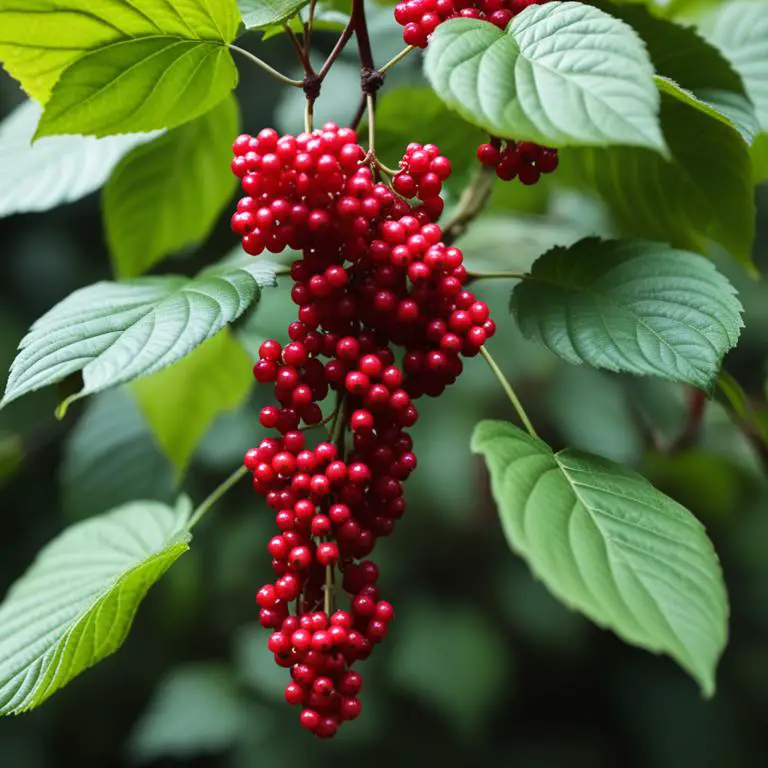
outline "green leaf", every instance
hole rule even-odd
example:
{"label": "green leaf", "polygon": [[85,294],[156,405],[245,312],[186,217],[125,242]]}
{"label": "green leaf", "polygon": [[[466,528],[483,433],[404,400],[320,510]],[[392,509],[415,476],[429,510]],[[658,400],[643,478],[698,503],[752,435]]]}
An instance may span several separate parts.
{"label": "green leaf", "polygon": [[761,133],[756,138],[751,148],[751,152],[753,167],[753,172],[755,184],[761,184],[768,180],[768,133]]}
{"label": "green leaf", "polygon": [[[89,80],[83,74],[91,70],[91,87],[107,86],[120,58],[126,64],[126,54],[121,52],[120,44],[135,43],[127,48],[135,53],[127,61],[138,66],[138,52],[154,39],[156,46],[176,44],[188,54],[186,63],[166,54],[165,65],[152,68],[156,75],[167,75],[153,100],[157,108],[165,99],[170,110],[178,98],[191,99],[195,97],[194,89],[184,94],[182,70],[191,75],[195,65],[190,60],[193,54],[202,69],[193,77],[198,88],[213,75],[222,80],[233,77],[233,63],[215,54],[214,50],[235,39],[241,17],[235,0],[114,0],[98,3],[85,3],[81,0],[0,0],[0,60],[11,75],[19,80],[29,95],[43,103],[47,102],[53,87],[67,68],[88,52],[107,51],[106,55],[93,60],[86,67],[75,70],[74,82],[82,85]],[[138,79],[125,70],[119,84],[119,97],[112,107],[130,114],[140,103],[128,104],[127,80],[137,85]],[[64,92],[70,92],[72,74],[67,74]],[[216,59],[224,71],[215,74]],[[95,108],[95,100],[83,106],[87,109]],[[206,56],[213,60],[200,62]],[[104,97],[113,101],[114,95]],[[85,129],[74,132],[90,132]]]}
{"label": "green leaf", "polygon": [[665,153],[666,147],[658,122],[659,96],[653,81],[653,68],[641,40],[629,26],[593,7],[574,2],[553,2],[529,7],[513,19],[504,32],[482,20],[454,19],[440,25],[433,35],[425,59],[426,74],[439,97],[470,122],[497,136],[531,140],[556,147],[621,145],[644,146]]}
{"label": "green leaf", "polygon": [[213,663],[198,663],[175,668],[163,680],[148,707],[136,725],[130,737],[129,750],[134,762],[143,763],[171,757],[181,760],[201,755],[220,752],[234,745],[247,726],[245,703],[238,691],[230,669],[225,665]]}
{"label": "green leaf", "polygon": [[189,517],[190,505],[183,499],[175,509],[154,502],[135,502],[69,528],[44,548],[28,571],[12,586],[0,608],[0,714],[16,714],[35,708],[79,674],[116,651],[125,639],[139,605],[149,589],[177,559],[189,549],[190,536],[184,529]]}
{"label": "green leaf", "polygon": [[713,695],[715,666],[726,643],[728,606],[725,588],[716,553],[700,522],[683,507],[654,488],[645,478],[597,456],[569,449],[554,454],[547,444],[502,421],[484,421],[477,426],[472,441],[472,450],[485,456],[490,471],[492,491],[499,508],[504,531],[511,547],[527,561],[534,574],[561,600],[634,645],[671,656],[697,680],[705,696]]}
{"label": "green leaf", "polygon": [[136,148],[123,159],[106,185],[103,202],[105,226],[115,271],[119,277],[131,277],[141,274],[166,256],[187,246],[199,244],[210,232],[230,198],[237,182],[230,169],[231,140],[239,131],[239,110],[236,98],[231,97],[198,119],[174,129],[153,142]]}
{"label": "green leaf", "polygon": [[569,248],[554,248],[535,262],[530,277],[514,287],[511,305],[523,334],[539,341],[566,361],[605,369],[659,377],[711,390],[725,353],[737,343],[742,326],[741,306],[730,283],[707,260],[696,254],[672,249],[666,245],[636,241],[600,241],[590,237]]}
{"label": "green leaf", "polygon": [[14,476],[23,463],[25,456],[25,450],[21,437],[17,435],[0,432],[0,489]]}
{"label": "green leaf", "polygon": [[97,395],[88,403],[82,416],[67,438],[59,474],[62,510],[68,521],[77,521],[125,504],[137,498],[168,503],[175,497],[174,469],[160,449],[134,399],[126,388],[118,387]]}
{"label": "green leaf", "polygon": [[[681,87],[679,84],[668,78],[656,76],[656,82],[660,91],[672,97],[733,129],[737,130],[748,144],[753,141],[759,129],[751,109],[751,105],[746,98],[729,92],[711,91],[703,91],[698,95]],[[701,98],[702,94],[709,95],[710,99]]]}
{"label": "green leaf", "polygon": [[662,98],[661,116],[664,133],[672,155],[670,162],[644,148],[581,149],[562,151],[558,180],[581,189],[593,189],[609,207],[623,234],[670,242],[673,246],[704,252],[714,240],[745,265],[750,265],[755,219],[753,180],[749,149],[735,130],[677,99],[664,94]]}
{"label": "green leaf", "polygon": [[134,383],[133,390],[139,405],[165,455],[174,463],[178,475],[182,474],[196,447],[218,415],[241,405],[251,391],[250,356],[226,329],[204,343],[189,355],[173,365]]}
{"label": "green leaf", "polygon": [[247,29],[256,29],[275,24],[281,24],[291,17],[308,4],[310,0],[238,0],[244,23]]}
{"label": "green leaf", "polygon": [[748,93],[754,104],[759,122],[763,130],[768,131],[768,3],[763,0],[731,0],[722,6],[705,27],[708,32],[709,39],[722,50],[742,77]]}
{"label": "green leaf", "polygon": [[50,137],[31,144],[41,113],[41,108],[33,101],[29,100],[18,107],[0,125],[0,166],[3,170],[0,180],[0,217],[17,213],[45,211],[62,204],[76,201],[96,190],[104,184],[121,158],[135,147],[157,137],[158,133],[131,134],[98,139],[80,136]]}
{"label": "green leaf", "polygon": [[194,279],[179,277],[146,277],[120,283],[102,282],[76,291],[37,321],[20,344],[20,351],[12,365],[1,407],[24,394],[54,383],[79,372],[84,380],[81,390],[61,404],[60,415],[76,399],[156,372],[182,358],[239,316],[260,296],[260,287],[275,284],[275,267],[267,262],[243,257],[205,270]]}
{"label": "green leaf", "polygon": [[203,115],[224,99],[236,86],[238,79],[237,69],[228,49],[221,44],[196,40],[183,40],[169,36],[157,36],[120,41],[87,54],[64,71],[47,103],[35,137],[59,134],[79,133],[99,136],[174,127]]}

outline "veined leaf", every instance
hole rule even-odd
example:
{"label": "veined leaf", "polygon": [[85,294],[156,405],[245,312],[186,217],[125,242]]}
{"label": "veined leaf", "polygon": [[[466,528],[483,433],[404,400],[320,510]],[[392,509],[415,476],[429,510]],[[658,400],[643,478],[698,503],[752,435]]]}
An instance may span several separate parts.
{"label": "veined leaf", "polygon": [[726,643],[728,607],[726,593],[716,553],[701,524],[686,509],[654,488],[645,478],[597,456],[569,449],[554,454],[547,444],[502,421],[484,421],[477,426],[472,441],[473,452],[484,454],[490,473],[493,494],[499,508],[504,531],[511,548],[526,560],[534,573],[561,600],[634,645],[671,656],[698,681],[705,696],[713,695],[715,667]]}
{"label": "veined leaf", "polygon": [[16,714],[35,708],[78,675],[118,649],[125,639],[139,605],[149,589],[178,558],[188,550],[190,537],[184,527],[188,521],[190,509],[188,500],[182,500],[175,510],[159,503],[135,502],[69,528],[41,551],[33,565],[10,589],[0,608],[0,714]]}
{"label": "veined leaf", "polygon": [[[33,98],[45,104],[63,71],[87,52],[110,48],[116,43],[133,41],[138,38],[166,38],[182,43],[196,43],[205,48],[231,42],[237,34],[240,16],[235,0],[162,0],[113,0],[97,3],[87,3],[82,0],[0,0],[0,61]],[[94,62],[97,66],[107,65],[103,73],[93,72],[93,86],[101,78],[109,77],[112,66],[103,56]],[[172,103],[182,95],[180,91],[174,92],[169,88],[166,97]],[[212,61],[202,67],[198,77],[211,72]],[[121,85],[121,99],[125,102],[127,95]],[[136,105],[125,109],[129,114]],[[114,108],[126,107],[125,103]],[[166,64],[173,60],[166,58]]]}
{"label": "veined leaf", "polygon": [[173,461],[178,475],[182,474],[199,442],[218,415],[241,405],[251,390],[250,357],[226,328],[183,359],[159,372],[135,382],[132,388],[141,409],[164,453]]}
{"label": "veined leaf", "polygon": [[158,35],[118,41],[86,54],[64,71],[45,107],[36,136],[77,133],[99,136],[174,127],[203,115],[226,97],[238,83],[238,73],[229,51],[221,42],[180,39],[174,36]]}
{"label": "veined leaf", "polygon": [[647,147],[665,153],[666,147],[658,122],[659,96],[653,81],[653,68],[641,40],[628,25],[591,6],[573,2],[553,2],[528,7],[511,21],[505,32],[482,20],[454,19],[440,25],[433,35],[424,61],[427,75],[438,96],[470,122],[495,135],[530,140],[557,147],[623,145]]}
{"label": "veined leaf", "polygon": [[100,139],[79,136],[51,137],[31,143],[41,115],[41,108],[31,99],[18,107],[0,125],[0,217],[20,213],[45,211],[65,203],[74,202],[100,188],[106,181],[121,158],[135,147],[150,141],[158,136],[159,132],[121,135]]}
{"label": "veined leaf", "polygon": [[538,340],[568,362],[644,375],[653,375],[711,390],[726,352],[737,343],[742,325],[741,306],[730,283],[703,257],[663,245],[638,241],[600,241],[589,237],[569,248],[554,248],[535,262],[530,277],[514,287],[511,305],[524,335]]}
{"label": "veined leaf", "polygon": [[115,271],[119,277],[131,277],[141,274],[170,253],[200,242],[208,235],[231,196],[237,181],[230,170],[231,140],[239,130],[239,109],[236,99],[232,96],[198,119],[172,130],[156,141],[135,149],[123,159],[106,185],[103,202],[105,226]]}
{"label": "veined leaf", "polygon": [[120,283],[101,282],[75,292],[37,321],[20,344],[20,351],[12,366],[1,406],[27,393],[59,381],[79,371],[83,381],[82,389],[63,403],[60,409],[62,414],[73,400],[156,372],[185,356],[244,312],[260,295],[260,287],[275,284],[274,265],[245,256],[205,270],[195,279],[180,277],[146,277]]}

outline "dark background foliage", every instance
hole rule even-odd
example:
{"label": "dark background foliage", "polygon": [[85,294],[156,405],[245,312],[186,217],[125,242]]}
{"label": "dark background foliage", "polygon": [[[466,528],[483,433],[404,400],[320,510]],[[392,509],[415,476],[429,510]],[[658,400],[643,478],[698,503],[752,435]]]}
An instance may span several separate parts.
{"label": "dark background foliage", "polygon": [[[556,603],[507,549],[489,493],[485,469],[467,448],[473,424],[483,416],[513,417],[506,402],[485,368],[474,362],[453,392],[424,406],[415,439],[421,466],[408,488],[409,514],[395,537],[379,546],[383,590],[399,611],[391,635],[366,665],[365,716],[330,744],[316,742],[295,725],[296,713],[280,703],[284,671],[274,669],[264,649],[267,634],[256,627],[255,591],[269,573],[265,545],[271,530],[270,514],[243,482],[196,531],[193,550],[151,591],[121,652],[79,678],[37,712],[0,721],[0,765],[16,767],[158,765],[223,766],[420,766],[513,765],[523,768],[629,766],[640,768],[763,766],[768,746],[765,725],[768,690],[768,496],[760,458],[717,401],[709,404],[698,446],[665,451],[684,426],[686,393],[676,386],[571,368],[519,337],[507,314],[508,284],[487,284],[480,291],[492,304],[501,330],[492,347],[546,439],[556,448],[570,443],[637,467],[704,521],[721,556],[732,604],[731,640],[719,669],[717,698],[705,703],[693,683],[672,662],[629,647]],[[70,522],[105,510],[137,494],[169,499],[173,479],[127,391],[113,391],[77,405],[62,424],[53,419],[56,393],[49,389],[23,399],[0,413],[0,593],[21,574],[41,546]],[[18,342],[31,322],[74,289],[111,275],[96,195],[48,213],[0,220],[0,364],[7,371]],[[539,193],[518,190],[500,203],[505,215],[479,221],[465,243],[469,260],[511,266],[526,263],[558,238],[565,221],[586,227],[604,214],[578,195],[557,196],[543,209]],[[260,435],[256,416],[263,393],[255,392],[246,409],[220,417],[196,453],[183,488],[197,502],[226,476]],[[725,362],[751,395],[762,397],[768,351],[768,288],[719,259],[742,293],[748,326],[740,346]],[[245,128],[254,131],[268,124],[294,129],[301,106],[257,70],[244,69],[239,91]],[[282,334],[291,309],[284,286],[269,292],[243,333],[252,345],[262,335]],[[346,118],[355,108],[356,68],[342,60],[319,104],[320,117]],[[236,243],[224,219],[204,247],[155,269],[190,272],[225,253]],[[760,220],[755,262],[768,270],[768,193],[758,189]],[[377,57],[383,61],[399,49],[395,28],[373,22]],[[0,118],[8,114],[23,96],[4,74],[0,79]],[[279,37],[264,48],[270,61],[288,69],[291,51]],[[416,82],[419,68],[413,60],[388,85]]]}

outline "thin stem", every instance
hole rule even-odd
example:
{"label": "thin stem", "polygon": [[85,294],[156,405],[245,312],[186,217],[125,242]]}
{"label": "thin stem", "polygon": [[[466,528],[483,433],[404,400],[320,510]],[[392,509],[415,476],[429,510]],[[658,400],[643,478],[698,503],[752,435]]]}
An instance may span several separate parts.
{"label": "thin stem", "polygon": [[306,53],[289,23],[285,23],[283,27],[295,50],[304,70],[307,75],[313,74],[313,70],[307,54]]}
{"label": "thin stem", "polygon": [[395,169],[390,168],[381,162],[377,159],[375,159],[375,163],[377,168],[389,176],[394,177],[399,171]]}
{"label": "thin stem", "polygon": [[305,56],[309,62],[310,53],[311,37],[313,30],[316,0],[310,0],[308,20],[304,26],[304,42]]}
{"label": "thin stem", "polygon": [[311,133],[313,129],[313,115],[314,99],[307,98],[305,108],[305,130],[307,133]]}
{"label": "thin stem", "polygon": [[292,79],[284,75],[259,58],[248,51],[233,44],[229,44],[228,48],[239,53],[250,60],[273,77],[285,84],[295,87],[302,87],[302,81]]}
{"label": "thin stem", "polygon": [[452,217],[443,228],[444,236],[443,241],[447,244],[451,244],[464,232],[471,221],[482,211],[490,197],[495,177],[495,169],[485,166],[481,166],[471,181],[461,194],[457,208]]}
{"label": "thin stem", "polygon": [[361,68],[371,70],[375,69],[365,13],[364,0],[353,0],[353,4],[351,18],[357,39],[359,54]]}
{"label": "thin stem", "polygon": [[235,485],[248,473],[248,469],[244,465],[240,467],[213,491],[195,510],[186,527],[187,530],[191,530],[216,503]]}
{"label": "thin stem", "polygon": [[324,597],[324,611],[327,616],[330,617],[332,612],[332,608],[331,601],[333,585],[333,576],[332,574],[333,566],[327,564],[325,574]]}
{"label": "thin stem", "polygon": [[416,50],[416,46],[409,45],[397,54],[389,61],[381,67],[379,68],[379,72],[383,74],[407,56],[413,51]]}
{"label": "thin stem", "polygon": [[487,349],[483,345],[480,349],[481,354],[498,380],[508,397],[525,427],[531,436],[538,437],[538,436],[519,399],[505,376]]}
{"label": "thin stem", "polygon": [[468,274],[470,282],[492,279],[518,279],[523,280],[529,277],[528,273],[510,271],[502,272],[479,273],[470,271]]}
{"label": "thin stem", "polygon": [[351,18],[344,28],[334,47],[328,56],[318,74],[321,81],[325,78],[329,70],[343,50],[347,43],[350,39],[354,31],[354,23]]}
{"label": "thin stem", "polygon": [[374,94],[368,93],[370,94],[366,94],[366,100],[368,116],[368,131],[369,135],[368,148],[368,154],[375,159],[375,107]]}

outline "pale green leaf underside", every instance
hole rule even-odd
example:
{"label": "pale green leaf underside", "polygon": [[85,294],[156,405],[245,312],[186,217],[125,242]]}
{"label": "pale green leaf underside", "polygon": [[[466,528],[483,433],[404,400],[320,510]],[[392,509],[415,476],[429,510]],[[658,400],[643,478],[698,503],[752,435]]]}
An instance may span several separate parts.
{"label": "pale green leaf underside", "polygon": [[707,27],[710,31],[709,37],[726,55],[743,78],[747,91],[755,106],[758,119],[763,130],[768,132],[768,3],[764,0],[728,0],[712,18]]}
{"label": "pale green leaf underside", "polygon": [[714,385],[724,354],[737,343],[742,326],[741,305],[728,281],[703,257],[664,245],[637,241],[601,241],[590,238],[567,248],[555,248],[535,262],[530,279],[521,282],[513,291],[512,307],[523,334],[536,339],[568,362],[642,375],[652,375],[709,389]]}
{"label": "pale green leaf underside", "polygon": [[63,72],[46,106],[36,136],[77,133],[99,136],[174,127],[204,114],[225,98],[237,84],[238,72],[229,50],[219,42],[181,39],[177,37],[158,35],[118,41],[85,54]]}
{"label": "pale green leaf underside", "polygon": [[244,312],[259,296],[261,286],[275,285],[274,265],[246,257],[205,270],[195,279],[180,277],[147,277],[121,283],[102,282],[76,291],[37,321],[20,344],[20,351],[12,365],[2,406],[24,394],[54,383],[79,371],[83,380],[83,389],[68,401],[151,374],[182,358]]}
{"label": "pale green leaf underside", "polygon": [[244,24],[247,29],[256,29],[284,22],[308,4],[310,0],[238,0]]}
{"label": "pale green leaf underside", "polygon": [[701,524],[686,509],[657,490],[641,476],[601,458],[570,449],[553,454],[549,446],[503,421],[485,421],[476,426],[471,449],[485,455],[504,530],[510,546],[527,561],[535,575],[559,598],[632,644],[671,656],[698,681],[705,696],[712,696],[715,686],[714,671],[727,639],[727,597],[717,556]]}
{"label": "pale green leaf underside", "polygon": [[251,390],[250,357],[230,332],[224,329],[177,363],[134,383],[132,389],[143,415],[166,456],[174,463],[178,477],[182,474],[200,441],[218,415],[241,405]]}
{"label": "pale green leaf underside", "polygon": [[674,246],[698,251],[708,249],[711,240],[717,242],[735,258],[749,267],[755,228],[755,212],[753,180],[749,149],[735,130],[684,102],[666,94],[662,96],[661,115],[664,133],[672,154],[671,162],[648,149],[623,147],[609,149],[591,148],[572,149],[563,151],[557,178],[581,189],[594,189],[607,204],[624,234],[669,242]]}
{"label": "pale green leaf underside", "polygon": [[573,2],[554,2],[531,6],[515,17],[504,32],[482,20],[456,19],[441,24],[431,38],[425,61],[426,73],[438,95],[467,120],[497,136],[531,140],[556,147],[621,145],[644,146],[663,152],[667,149],[658,122],[659,96],[653,80],[653,68],[641,40],[629,26],[593,7]]}
{"label": "pale green leaf underside", "polygon": [[188,548],[189,535],[184,531],[190,509],[187,500],[182,500],[175,510],[155,502],[135,502],[69,528],[42,551],[28,571],[12,586],[0,608],[0,714],[20,713],[36,707],[82,672],[117,650],[124,641],[138,607],[148,590]]}
{"label": "pale green leaf underside", "polygon": [[165,36],[180,40],[230,43],[236,35],[241,18],[235,0],[113,0],[95,3],[82,0],[0,0],[0,61],[34,99],[45,103],[62,72],[85,53],[119,42],[146,36]]}
{"label": "pale green leaf underside", "polygon": [[199,244],[210,232],[230,198],[236,183],[229,166],[232,139],[239,131],[239,111],[237,101],[231,96],[206,114],[169,132],[155,142],[134,149],[115,169],[104,190],[103,209],[106,232],[115,273],[119,277],[133,277],[141,274],[166,256],[187,246]]}
{"label": "pale green leaf underside", "polygon": [[31,143],[41,115],[41,108],[33,101],[29,100],[18,107],[0,125],[0,217],[17,213],[45,211],[62,204],[76,201],[98,189],[104,184],[121,158],[135,147],[154,139],[159,133],[130,134],[99,139],[79,136],[51,137]]}

